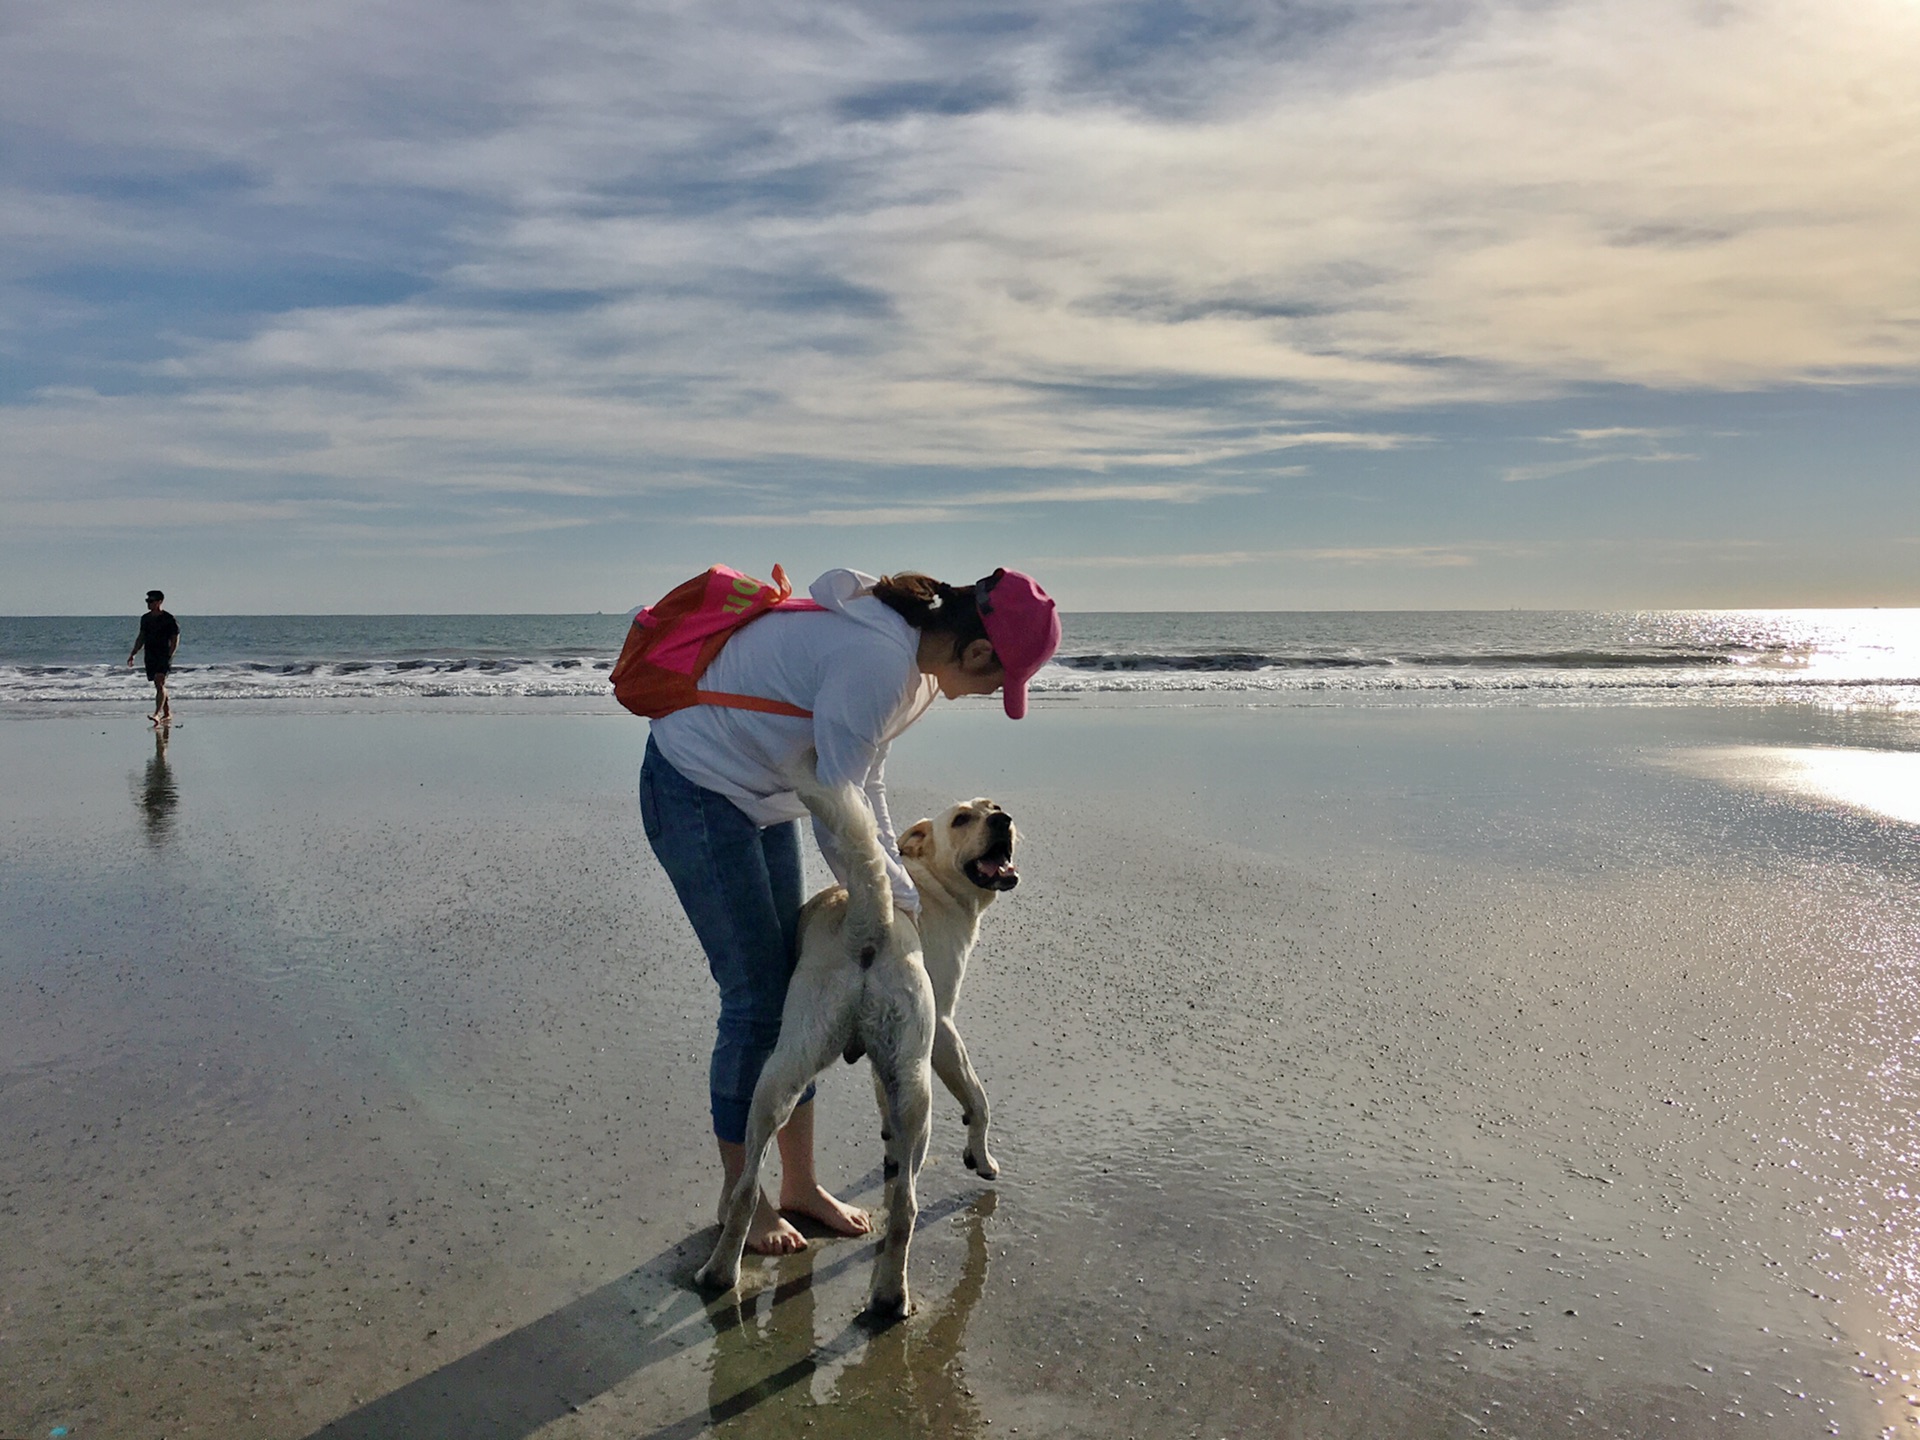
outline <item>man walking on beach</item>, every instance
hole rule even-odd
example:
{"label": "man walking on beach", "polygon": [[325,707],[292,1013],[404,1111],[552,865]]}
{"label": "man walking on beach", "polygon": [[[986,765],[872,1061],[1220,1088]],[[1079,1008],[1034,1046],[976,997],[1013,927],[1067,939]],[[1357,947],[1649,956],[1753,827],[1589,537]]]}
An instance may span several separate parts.
{"label": "man walking on beach", "polygon": [[171,724],[170,699],[167,688],[167,680],[180,631],[174,617],[162,608],[164,596],[160,590],[150,590],[147,594],[147,613],[140,618],[139,634],[126,662],[129,667],[144,647],[146,653],[145,666],[147,677],[155,686],[155,710],[147,717],[157,725]]}

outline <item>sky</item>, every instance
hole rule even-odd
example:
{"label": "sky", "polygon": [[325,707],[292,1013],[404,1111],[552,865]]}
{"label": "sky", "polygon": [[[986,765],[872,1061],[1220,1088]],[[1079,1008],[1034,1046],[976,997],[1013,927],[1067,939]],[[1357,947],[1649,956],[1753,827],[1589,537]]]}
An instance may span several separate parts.
{"label": "sky", "polygon": [[755,573],[920,569],[958,583],[1004,565],[1031,571],[1070,610],[1920,605],[1920,0],[1267,0],[983,0],[983,4],[370,0],[12,0],[0,40],[0,614],[131,613],[153,585],[182,613],[620,611],[718,560]]}

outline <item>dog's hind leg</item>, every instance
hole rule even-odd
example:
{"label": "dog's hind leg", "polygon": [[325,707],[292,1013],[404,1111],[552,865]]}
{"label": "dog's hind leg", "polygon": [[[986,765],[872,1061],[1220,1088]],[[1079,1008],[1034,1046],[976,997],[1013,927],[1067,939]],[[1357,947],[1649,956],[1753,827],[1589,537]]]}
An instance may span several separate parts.
{"label": "dog's hind leg", "polygon": [[876,1063],[876,1073],[885,1068],[884,1087],[888,1102],[886,1121],[888,1139],[883,1173],[886,1181],[887,1226],[873,1274],[867,1312],[878,1320],[902,1319],[912,1308],[907,1276],[909,1249],[918,1214],[916,1180],[929,1146],[931,1114],[931,1072],[923,1051],[912,1056],[891,1056],[892,1063],[885,1066]]}
{"label": "dog's hind leg", "polygon": [[696,1284],[723,1290],[732,1289],[738,1282],[743,1250],[757,1202],[762,1165],[775,1128],[760,1129],[750,1125],[745,1144],[745,1162],[740,1176],[727,1198],[721,1232],[708,1259],[695,1276]]}
{"label": "dog's hind leg", "polygon": [[890,1143],[895,1132],[891,1122],[890,1103],[887,1087],[880,1075],[878,1065],[870,1067],[875,1098],[880,1120],[880,1135],[884,1145]]}
{"label": "dog's hind leg", "polygon": [[986,1092],[971,1063],[966,1047],[951,1018],[943,1017],[938,1021],[932,1052],[932,1068],[963,1108],[963,1121],[968,1127],[968,1143],[963,1155],[964,1164],[988,1181],[997,1177],[1000,1168],[988,1147],[990,1111]]}
{"label": "dog's hind leg", "polygon": [[786,1124],[807,1084],[825,1066],[826,1058],[800,1053],[796,1046],[782,1044],[768,1060],[756,1084],[750,1108],[744,1146],[745,1162],[739,1179],[728,1196],[722,1230],[709,1260],[695,1275],[696,1283],[724,1290],[737,1285],[744,1246],[760,1191],[760,1174],[773,1136]]}

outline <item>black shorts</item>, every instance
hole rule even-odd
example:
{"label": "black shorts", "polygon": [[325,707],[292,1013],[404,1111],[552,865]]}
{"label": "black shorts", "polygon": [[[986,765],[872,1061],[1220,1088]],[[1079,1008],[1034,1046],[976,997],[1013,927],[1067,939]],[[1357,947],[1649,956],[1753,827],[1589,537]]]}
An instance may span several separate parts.
{"label": "black shorts", "polygon": [[146,666],[146,675],[148,680],[152,682],[167,676],[170,672],[170,663],[164,662],[156,665],[150,662]]}

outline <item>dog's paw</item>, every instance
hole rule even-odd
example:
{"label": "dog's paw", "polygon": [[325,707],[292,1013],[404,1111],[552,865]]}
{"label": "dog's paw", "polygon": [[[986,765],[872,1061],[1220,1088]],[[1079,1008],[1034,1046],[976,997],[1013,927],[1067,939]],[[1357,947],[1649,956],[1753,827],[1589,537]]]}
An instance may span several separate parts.
{"label": "dog's paw", "polygon": [[978,1155],[970,1146],[963,1154],[963,1162],[967,1168],[973,1171],[982,1179],[991,1180],[997,1178],[999,1171],[998,1163],[990,1153],[982,1151]]}
{"label": "dog's paw", "polygon": [[733,1289],[737,1284],[739,1274],[737,1266],[728,1266],[720,1259],[712,1259],[693,1276],[695,1284],[704,1289],[722,1292]]}
{"label": "dog's paw", "polygon": [[904,1320],[911,1312],[912,1306],[908,1290],[903,1286],[898,1292],[878,1291],[871,1295],[864,1314],[869,1323],[884,1325]]}

